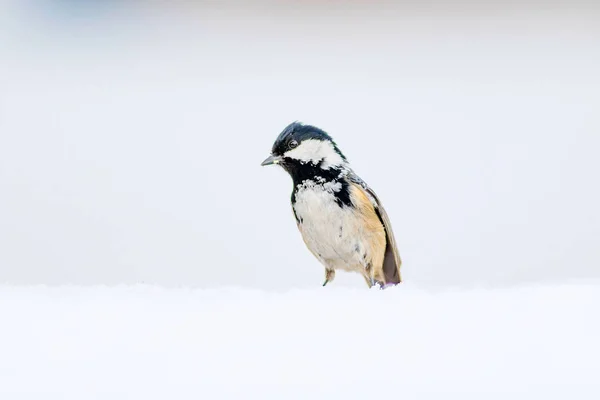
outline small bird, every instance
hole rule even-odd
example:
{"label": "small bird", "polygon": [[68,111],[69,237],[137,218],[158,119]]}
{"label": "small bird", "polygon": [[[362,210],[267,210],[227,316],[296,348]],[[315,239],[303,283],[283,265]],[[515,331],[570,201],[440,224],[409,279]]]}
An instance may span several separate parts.
{"label": "small bird", "polygon": [[314,126],[294,122],[287,126],[276,139],[270,156],[262,162],[262,166],[277,164],[284,168],[292,178],[294,187],[291,198],[293,212],[304,242],[310,251],[325,267],[324,286],[333,281],[337,269],[361,274],[370,288],[376,285],[383,288],[401,283],[400,269],[401,261],[389,218],[380,201],[372,189],[352,171],[346,158],[332,138],[324,131]]}

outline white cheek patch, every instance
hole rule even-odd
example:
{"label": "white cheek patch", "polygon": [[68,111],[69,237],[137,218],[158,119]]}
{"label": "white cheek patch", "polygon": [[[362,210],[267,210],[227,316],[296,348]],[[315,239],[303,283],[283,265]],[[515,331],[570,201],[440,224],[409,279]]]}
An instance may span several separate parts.
{"label": "white cheek patch", "polygon": [[317,164],[321,161],[323,161],[323,168],[328,169],[332,167],[343,165],[345,161],[335,149],[332,143],[328,141],[322,141],[313,139],[309,139],[304,141],[297,147],[285,153],[284,157],[295,159],[303,163],[309,163]]}

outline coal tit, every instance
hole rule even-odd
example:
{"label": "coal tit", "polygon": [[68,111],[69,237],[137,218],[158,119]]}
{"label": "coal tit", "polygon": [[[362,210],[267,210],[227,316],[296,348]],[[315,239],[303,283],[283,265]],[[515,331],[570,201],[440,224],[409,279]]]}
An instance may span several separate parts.
{"label": "coal tit", "polygon": [[284,129],[274,143],[271,154],[261,165],[277,164],[284,168],[293,179],[293,189],[291,200],[293,213],[305,244],[312,253],[325,266],[325,277],[324,286],[333,280],[337,269],[360,273],[369,287],[387,287],[401,282],[400,269],[401,261],[389,218],[380,201],[371,188],[352,171],[346,158],[331,137],[324,131],[316,127],[295,122]]}

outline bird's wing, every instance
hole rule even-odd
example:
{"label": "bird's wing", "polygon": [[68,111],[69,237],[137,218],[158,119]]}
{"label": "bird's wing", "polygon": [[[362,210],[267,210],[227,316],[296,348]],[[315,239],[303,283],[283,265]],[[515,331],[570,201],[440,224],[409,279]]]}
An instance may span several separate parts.
{"label": "bird's wing", "polygon": [[350,170],[347,176],[348,179],[361,187],[366,193],[370,199],[380,220],[384,227],[386,234],[386,240],[387,240],[383,266],[384,275],[386,283],[391,283],[396,284],[401,282],[401,276],[400,272],[401,264],[401,260],[389,218],[381,202],[373,190],[359,177],[352,171]]}

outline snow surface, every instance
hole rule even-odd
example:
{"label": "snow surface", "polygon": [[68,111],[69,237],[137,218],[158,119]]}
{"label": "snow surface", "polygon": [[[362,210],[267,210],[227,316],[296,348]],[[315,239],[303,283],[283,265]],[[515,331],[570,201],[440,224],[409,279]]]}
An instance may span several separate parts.
{"label": "snow surface", "polygon": [[22,287],[0,286],[0,398],[4,400],[21,399],[179,399],[250,398],[273,399],[304,398],[373,398],[424,399],[437,398],[510,399],[600,398],[600,317],[600,285],[594,282],[548,286],[531,286],[506,289],[483,289],[432,291],[409,286],[383,291],[334,287],[273,293],[234,288],[210,290],[168,289],[153,286],[89,287]]}

